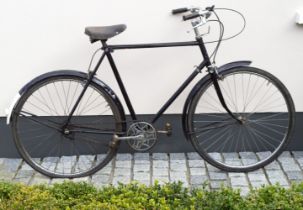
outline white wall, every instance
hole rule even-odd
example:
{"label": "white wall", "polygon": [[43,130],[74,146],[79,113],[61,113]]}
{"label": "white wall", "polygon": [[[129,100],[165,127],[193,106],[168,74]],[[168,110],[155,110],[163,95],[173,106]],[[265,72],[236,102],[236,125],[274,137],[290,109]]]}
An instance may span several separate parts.
{"label": "white wall", "polygon": [[[194,40],[193,32],[187,33],[190,28],[189,22],[181,22],[181,16],[170,16],[170,9],[193,5],[207,6],[214,4],[218,7],[227,7],[237,9],[244,13],[247,19],[247,27],[244,33],[239,37],[223,44],[218,57],[218,65],[234,60],[249,59],[254,61],[254,66],[266,69],[282,80],[290,91],[293,97],[298,111],[303,111],[302,83],[303,79],[303,27],[297,26],[294,22],[294,15],[296,10],[303,6],[302,0],[255,0],[251,1],[235,0],[206,0],[202,1],[194,0],[92,0],[88,1],[66,0],[54,0],[50,1],[32,0],[23,1],[17,0],[0,0],[0,7],[0,111],[0,115],[4,116],[4,109],[8,107],[14,96],[23,85],[37,75],[56,69],[76,69],[86,71],[92,52],[99,47],[99,43],[91,45],[84,33],[84,27],[90,25],[106,25],[122,23],[127,24],[128,29],[120,35],[110,40],[110,44],[179,41]],[[201,56],[198,48],[172,48],[168,49],[157,49],[118,51],[113,54],[137,113],[155,113],[176,88],[191,72],[194,66],[200,62]],[[226,35],[228,36],[241,29],[241,23],[239,17],[222,13],[222,19],[226,25]],[[98,77],[113,87],[122,98],[107,63],[99,70]],[[188,88],[167,112],[173,113],[180,113],[189,90]],[[212,35],[205,38],[212,39]]]}

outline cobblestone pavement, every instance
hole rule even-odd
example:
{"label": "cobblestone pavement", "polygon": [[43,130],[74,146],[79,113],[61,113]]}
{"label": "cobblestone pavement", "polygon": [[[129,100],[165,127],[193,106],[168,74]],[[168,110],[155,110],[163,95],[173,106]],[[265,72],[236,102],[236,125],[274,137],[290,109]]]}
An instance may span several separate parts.
{"label": "cobblestone pavement", "polygon": [[[292,182],[298,182],[303,181],[303,151],[286,151],[275,161],[261,169],[247,173],[228,173],[220,170],[208,164],[196,153],[152,153],[118,154],[108,165],[93,175],[88,177],[74,179],[73,181],[86,181],[100,187],[109,184],[117,185],[119,182],[124,183],[128,183],[134,180],[144,184],[149,185],[153,183],[157,180],[161,183],[178,181],[182,181],[186,187],[196,188],[202,186],[205,181],[209,184],[210,189],[216,189],[223,185],[241,189],[242,194],[248,193],[250,187],[259,187],[263,185],[279,183],[285,187],[289,187]],[[14,159],[0,158],[0,179],[15,182],[20,182],[31,185],[44,183],[49,184],[62,182],[66,179],[50,179],[36,172],[28,165],[20,159]],[[257,154],[262,156],[262,153]]]}

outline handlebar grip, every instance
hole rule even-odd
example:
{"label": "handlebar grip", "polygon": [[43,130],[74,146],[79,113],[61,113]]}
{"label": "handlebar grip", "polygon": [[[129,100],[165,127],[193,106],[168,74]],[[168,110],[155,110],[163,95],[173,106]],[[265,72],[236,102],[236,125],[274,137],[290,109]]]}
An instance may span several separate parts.
{"label": "handlebar grip", "polygon": [[185,21],[199,17],[201,15],[198,13],[195,13],[191,14],[183,16],[183,20]]}
{"label": "handlebar grip", "polygon": [[179,9],[174,9],[172,10],[172,14],[176,14],[183,13],[189,11],[189,9],[187,8],[177,8]]}
{"label": "handlebar grip", "polygon": [[188,8],[184,7],[183,8],[173,9],[171,12],[173,15],[181,13],[187,12],[190,10]]}

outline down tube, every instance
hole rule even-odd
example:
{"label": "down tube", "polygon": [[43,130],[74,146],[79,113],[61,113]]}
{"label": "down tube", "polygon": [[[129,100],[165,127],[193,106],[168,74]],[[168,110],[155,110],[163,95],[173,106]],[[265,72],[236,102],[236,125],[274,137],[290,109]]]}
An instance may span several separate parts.
{"label": "down tube", "polygon": [[163,106],[158,112],[152,121],[152,123],[155,123],[159,118],[166,110],[175,100],[184,90],[190,83],[200,72],[205,66],[206,65],[206,61],[203,61],[194,71],[187,79],[179,88],[171,97]]}

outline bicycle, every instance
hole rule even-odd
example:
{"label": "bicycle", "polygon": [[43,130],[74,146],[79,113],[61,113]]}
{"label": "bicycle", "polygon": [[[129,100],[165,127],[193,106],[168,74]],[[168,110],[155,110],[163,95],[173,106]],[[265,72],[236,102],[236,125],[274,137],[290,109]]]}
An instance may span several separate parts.
{"label": "bicycle", "polygon": [[[295,108],[290,94],[284,85],[273,75],[263,70],[250,66],[251,61],[237,61],[217,67],[215,63],[215,58],[221,42],[223,41],[224,27],[216,11],[220,9],[213,6],[205,9],[197,7],[174,9],[172,14],[187,13],[183,17],[184,22],[190,20],[195,34],[195,41],[180,42],[116,45],[108,45],[107,40],[121,33],[126,29],[126,25],[118,25],[98,27],[86,27],[85,32],[90,38],[91,44],[100,40],[103,52],[94,69],[87,73],[69,70],[53,71],[37,77],[23,87],[12,105],[7,119],[11,127],[15,144],[20,154],[29,165],[39,172],[50,177],[62,177],[73,178],[91,175],[105,166],[115,155],[121,141],[127,141],[130,147],[136,151],[147,151],[155,145],[158,133],[171,134],[172,130],[171,125],[167,124],[164,130],[155,129],[154,124],[187,86],[205,67],[207,74],[194,87],[186,100],[183,111],[182,123],[185,136],[191,143],[200,156],[212,165],[223,170],[234,172],[245,172],[259,169],[274,160],[283,150],[290,141],[294,125],[294,117]],[[203,60],[194,70],[185,81],[154,116],[150,122],[143,122],[138,120],[111,53],[117,50],[130,49],[173,47],[199,47],[202,54]],[[110,87],[94,76],[106,56],[117,81],[130,114],[131,120],[126,120],[124,109],[118,97]],[[220,34],[215,51],[209,56],[200,28],[209,22],[219,22]],[[241,13],[231,9],[220,8],[236,12],[245,19]],[[260,151],[269,151],[259,155]],[[215,15],[215,19],[209,18]]]}

